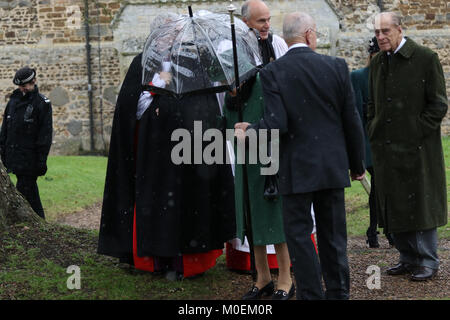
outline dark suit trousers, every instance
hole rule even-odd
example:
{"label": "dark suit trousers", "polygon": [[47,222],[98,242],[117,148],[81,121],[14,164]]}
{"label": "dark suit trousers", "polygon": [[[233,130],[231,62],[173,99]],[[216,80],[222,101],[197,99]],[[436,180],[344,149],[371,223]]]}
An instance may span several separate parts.
{"label": "dark suit trousers", "polygon": [[[287,243],[297,285],[297,299],[309,300],[320,299],[349,299],[349,271],[347,255],[347,239],[344,194],[344,189],[330,189],[307,193],[283,196],[283,213],[284,227]],[[319,256],[317,256],[314,246],[310,239],[313,228],[313,223],[311,215],[311,204],[314,205]],[[322,290],[322,276],[325,284],[326,292]]]}
{"label": "dark suit trousers", "polygon": [[37,182],[37,176],[17,175],[17,181],[16,188],[24,197],[29,203],[32,208],[41,218],[45,219],[44,211],[41,202]]}

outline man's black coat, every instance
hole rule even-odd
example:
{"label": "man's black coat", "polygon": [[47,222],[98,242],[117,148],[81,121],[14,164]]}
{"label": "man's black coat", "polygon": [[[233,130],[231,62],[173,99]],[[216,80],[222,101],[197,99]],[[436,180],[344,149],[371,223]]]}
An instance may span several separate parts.
{"label": "man's black coat", "polygon": [[306,47],[292,49],[282,57],[266,66],[260,73],[264,92],[265,108],[264,119],[250,127],[256,129],[280,129],[280,168],[279,173],[280,193],[285,194],[306,193],[319,190],[349,187],[349,168],[353,173],[360,174],[364,173],[364,140],[362,124],[356,108],[347,65],[343,59],[318,54]]}

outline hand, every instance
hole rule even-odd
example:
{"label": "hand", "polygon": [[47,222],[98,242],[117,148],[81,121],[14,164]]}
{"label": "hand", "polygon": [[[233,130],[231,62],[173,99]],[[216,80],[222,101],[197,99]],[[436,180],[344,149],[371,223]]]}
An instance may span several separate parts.
{"label": "hand", "polygon": [[236,129],[240,129],[244,131],[244,133],[247,129],[249,125],[250,127],[250,123],[246,122],[239,122],[235,124],[234,128]]}
{"label": "hand", "polygon": [[237,91],[235,87],[233,90],[228,93],[233,97],[235,97],[237,95]]}
{"label": "hand", "polygon": [[160,76],[161,79],[165,81],[166,85],[170,84],[171,80],[172,80],[172,76],[171,73],[167,72],[160,72],[159,76]]}
{"label": "hand", "polygon": [[352,181],[356,180],[361,181],[365,178],[365,172],[360,175],[356,174],[352,172],[351,173],[351,177]]}
{"label": "hand", "polygon": [[241,123],[236,123],[235,126],[235,134],[234,132],[235,138],[236,136],[238,140],[245,140],[246,136],[245,132],[247,128],[250,124],[251,123],[243,122]]}

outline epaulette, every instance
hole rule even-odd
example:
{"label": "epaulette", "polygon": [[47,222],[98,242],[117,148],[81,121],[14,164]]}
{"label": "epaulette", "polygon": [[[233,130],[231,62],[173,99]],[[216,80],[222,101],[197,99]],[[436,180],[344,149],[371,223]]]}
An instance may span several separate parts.
{"label": "epaulette", "polygon": [[40,97],[44,100],[45,103],[50,103],[50,99],[48,98],[44,95],[40,93],[39,92]]}

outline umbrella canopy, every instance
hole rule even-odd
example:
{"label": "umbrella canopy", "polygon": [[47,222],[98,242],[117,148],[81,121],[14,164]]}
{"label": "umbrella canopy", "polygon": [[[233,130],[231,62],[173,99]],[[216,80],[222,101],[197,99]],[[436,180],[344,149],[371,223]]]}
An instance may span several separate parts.
{"label": "umbrella canopy", "polygon": [[[186,15],[173,16],[151,32],[145,44],[142,60],[143,72],[142,85],[155,93],[168,94],[180,96],[192,93],[215,93],[233,89],[235,81],[230,19],[230,15],[213,13],[208,11],[200,11],[192,16]],[[243,81],[261,61],[257,39],[252,30],[248,28],[246,24],[239,19],[235,19],[236,41],[239,59],[238,66],[239,73]],[[167,74],[171,75],[168,79]]]}

